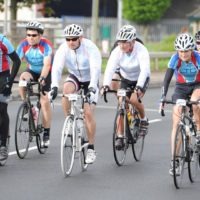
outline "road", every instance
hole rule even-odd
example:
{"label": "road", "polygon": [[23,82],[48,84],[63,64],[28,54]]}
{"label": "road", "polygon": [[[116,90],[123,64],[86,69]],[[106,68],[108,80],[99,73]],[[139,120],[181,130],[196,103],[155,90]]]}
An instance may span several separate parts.
{"label": "road", "polygon": [[55,106],[53,112],[53,119],[51,131],[51,143],[50,147],[45,155],[40,155],[37,150],[30,151],[24,160],[20,160],[15,153],[14,138],[14,132],[15,120],[19,101],[13,101],[9,104],[11,140],[10,147],[10,155],[5,167],[0,167],[0,195],[1,199],[12,200],[41,200],[45,199],[50,200],[59,200],[63,199],[84,200],[119,200],[124,199],[129,200],[153,200],[158,199],[167,200],[171,199],[175,200],[198,199],[199,195],[200,179],[191,185],[188,178],[184,184],[184,188],[180,190],[175,189],[172,178],[168,173],[170,161],[170,139],[171,117],[171,106],[166,107],[166,118],[161,118],[157,112],[160,93],[160,89],[150,89],[147,93],[145,99],[147,114],[150,121],[149,133],[145,140],[145,146],[141,163],[134,160],[130,150],[128,153],[125,165],[119,168],[115,163],[112,151],[112,126],[116,101],[114,96],[108,96],[109,103],[105,104],[101,98],[96,110],[97,126],[96,142],[97,160],[92,166],[91,164],[86,172],[81,172],[80,168],[77,164],[70,178],[64,178],[61,172],[60,163],[60,137],[62,126],[64,119],[59,99],[55,102]]}

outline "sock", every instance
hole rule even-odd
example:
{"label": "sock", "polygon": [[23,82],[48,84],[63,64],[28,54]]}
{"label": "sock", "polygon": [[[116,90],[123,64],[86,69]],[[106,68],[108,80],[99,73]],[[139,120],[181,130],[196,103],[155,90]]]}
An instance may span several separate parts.
{"label": "sock", "polygon": [[44,128],[44,134],[45,136],[49,136],[50,130],[50,128]]}
{"label": "sock", "polygon": [[89,144],[88,147],[88,149],[90,149],[94,150],[94,145],[93,144]]}

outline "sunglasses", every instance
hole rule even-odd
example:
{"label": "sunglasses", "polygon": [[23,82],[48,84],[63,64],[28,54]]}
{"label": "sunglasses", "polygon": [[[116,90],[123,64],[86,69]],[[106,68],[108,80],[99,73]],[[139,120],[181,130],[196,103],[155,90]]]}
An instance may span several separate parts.
{"label": "sunglasses", "polygon": [[66,38],[66,41],[76,41],[80,38],[78,37],[74,38]]}
{"label": "sunglasses", "polygon": [[27,34],[28,37],[37,37],[39,35],[37,34]]}

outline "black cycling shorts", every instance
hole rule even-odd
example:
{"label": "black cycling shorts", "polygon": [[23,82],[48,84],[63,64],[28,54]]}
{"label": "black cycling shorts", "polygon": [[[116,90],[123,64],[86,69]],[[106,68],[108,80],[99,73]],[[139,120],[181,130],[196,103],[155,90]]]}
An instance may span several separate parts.
{"label": "black cycling shorts", "polygon": [[194,83],[190,84],[176,84],[175,88],[174,93],[172,96],[172,101],[176,102],[177,99],[185,99],[185,100],[189,99],[189,98],[192,94],[195,89],[200,88],[200,83]]}
{"label": "black cycling shorts", "polygon": [[[49,72],[49,73],[45,80],[45,86],[43,88],[44,91],[49,92],[51,89],[51,72]],[[33,79],[33,81],[38,81],[38,80],[40,76],[40,74],[38,74],[29,69],[27,69],[26,72],[28,72],[32,75]]]}

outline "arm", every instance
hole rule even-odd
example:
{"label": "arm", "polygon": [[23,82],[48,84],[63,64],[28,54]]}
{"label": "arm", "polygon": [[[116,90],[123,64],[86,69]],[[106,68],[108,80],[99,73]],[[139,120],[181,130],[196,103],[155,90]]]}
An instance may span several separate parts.
{"label": "arm", "polygon": [[54,57],[52,68],[51,78],[52,78],[51,88],[56,87],[58,88],[59,86],[59,82],[61,78],[63,69],[65,64],[66,59],[65,52],[64,53],[65,49],[61,46],[60,46],[56,53]]}
{"label": "arm", "polygon": [[20,66],[21,62],[20,58],[19,57],[15,51],[14,52],[8,55],[12,61],[13,63],[13,67],[12,65],[11,71],[10,82],[13,82],[14,78],[15,80],[15,76],[16,76]]}
{"label": "arm", "polygon": [[140,49],[139,50],[139,57],[138,55],[140,67],[140,72],[137,82],[137,87],[143,88],[148,77],[150,77],[150,57],[148,52],[146,48],[145,47]]}
{"label": "arm", "polygon": [[174,72],[174,69],[170,68],[168,68],[165,74],[163,85],[161,93],[161,98],[165,98],[167,94],[169,86],[170,83]]}
{"label": "arm", "polygon": [[91,48],[90,50],[91,53],[89,58],[90,66],[90,76],[91,78],[90,83],[88,87],[88,88],[92,87],[96,89],[98,85],[99,80],[101,75],[101,68],[102,60],[100,52],[96,46],[94,46],[92,50]]}
{"label": "arm", "polygon": [[118,53],[119,51],[117,50],[119,50],[117,46],[112,52],[108,60],[106,68],[104,75],[104,79],[103,83],[104,87],[105,85],[110,86],[112,79],[113,75],[115,72],[116,68],[117,68],[120,57],[120,54]]}

